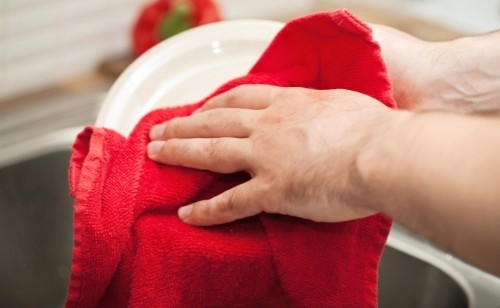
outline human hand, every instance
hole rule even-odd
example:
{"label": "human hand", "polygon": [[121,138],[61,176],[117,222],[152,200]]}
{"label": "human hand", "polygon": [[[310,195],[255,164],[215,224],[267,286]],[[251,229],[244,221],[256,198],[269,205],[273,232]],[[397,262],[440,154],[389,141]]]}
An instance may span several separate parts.
{"label": "human hand", "polygon": [[373,38],[380,43],[383,58],[387,66],[388,72],[394,87],[394,97],[399,107],[403,109],[418,110],[443,110],[464,113],[475,113],[488,112],[500,110],[500,59],[500,33],[474,37],[466,37],[450,41],[436,42],[423,41],[398,30],[382,25],[372,24]]}
{"label": "human hand", "polygon": [[204,105],[200,112],[188,117],[174,119],[152,129],[150,135],[152,141],[148,146],[148,154],[151,159],[167,164],[203,169],[221,173],[248,172],[253,178],[209,200],[200,201],[178,209],[179,217],[187,223],[198,225],[220,224],[264,212],[285,214],[323,222],[335,222],[356,219],[376,213],[360,168],[365,147],[376,140],[392,127],[396,113],[373,98],[347,90],[313,90],[301,88],[284,88],[261,85],[244,86],[236,88],[212,99]]}

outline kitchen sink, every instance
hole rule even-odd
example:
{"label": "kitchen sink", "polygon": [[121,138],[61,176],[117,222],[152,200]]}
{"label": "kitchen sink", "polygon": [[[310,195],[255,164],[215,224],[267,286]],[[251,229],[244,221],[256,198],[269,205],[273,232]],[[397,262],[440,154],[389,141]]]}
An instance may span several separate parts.
{"label": "kitchen sink", "polygon": [[379,270],[379,307],[406,307],[425,308],[429,307],[440,308],[449,307],[464,308],[470,306],[469,299],[464,289],[460,284],[447,274],[437,267],[427,262],[421,260],[390,246],[386,246],[382,258]]}
{"label": "kitchen sink", "polygon": [[72,239],[72,201],[68,194],[67,173],[69,150],[60,150],[38,156],[4,167],[0,169],[0,241],[2,249],[0,256],[0,307],[63,307],[69,276],[71,259]]}
{"label": "kitchen sink", "polygon": [[[72,241],[72,200],[68,195],[67,170],[70,153],[69,146],[78,128],[58,135],[61,139],[54,145],[50,145],[46,142],[38,142],[38,149],[25,149],[36,155],[0,167],[0,241],[2,249],[0,256],[0,307],[54,307],[63,306],[70,272]],[[469,307],[471,300],[463,285],[436,266],[408,254],[388,244],[384,252],[380,269],[380,307]],[[52,150],[45,149],[48,145]],[[36,145],[37,141],[29,144]]]}

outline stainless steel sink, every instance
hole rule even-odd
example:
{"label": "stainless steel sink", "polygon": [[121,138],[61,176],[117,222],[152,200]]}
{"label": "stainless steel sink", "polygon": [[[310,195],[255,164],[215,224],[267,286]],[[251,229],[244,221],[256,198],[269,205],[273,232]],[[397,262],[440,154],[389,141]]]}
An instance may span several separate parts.
{"label": "stainless steel sink", "polygon": [[[80,127],[51,129],[42,133],[37,125],[25,125],[29,133],[27,138],[9,139],[2,139],[2,130],[0,126],[0,307],[61,307],[64,303],[70,270],[72,241],[72,211],[73,203],[68,195],[67,170],[70,153],[69,148]],[[421,251],[427,244],[416,241],[409,244],[406,239],[398,238],[399,231],[395,230],[397,234],[391,234],[383,255],[380,271],[379,296],[380,307],[500,307],[500,295],[495,297],[496,278],[485,278],[484,274],[469,271],[470,275],[465,275],[451,267],[446,260],[431,257],[432,253]],[[83,121],[80,116],[73,123],[92,122],[94,114],[90,113],[89,119]],[[479,285],[486,280],[485,287]],[[63,117],[67,123],[69,118]]]}
{"label": "stainless steel sink", "polygon": [[68,194],[67,171],[71,144],[82,125],[94,122],[103,94],[100,88],[34,101],[0,112],[0,307],[63,307],[69,278],[72,248],[73,202]]}
{"label": "stainless steel sink", "polygon": [[425,308],[429,307],[440,308],[450,307],[463,308],[470,306],[469,299],[463,287],[452,278],[437,267],[426,262],[409,255],[390,246],[386,246],[382,259],[380,267],[379,288],[379,307],[406,307]]}
{"label": "stainless steel sink", "polygon": [[66,177],[69,155],[68,149],[45,154],[4,167],[0,169],[0,244],[2,251],[0,255],[0,307],[61,307],[64,303],[71,262],[72,236],[72,201],[68,194]]}

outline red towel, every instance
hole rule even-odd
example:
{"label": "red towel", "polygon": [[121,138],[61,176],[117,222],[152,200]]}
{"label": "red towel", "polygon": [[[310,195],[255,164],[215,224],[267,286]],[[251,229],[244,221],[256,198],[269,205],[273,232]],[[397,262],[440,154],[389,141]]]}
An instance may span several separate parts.
{"label": "red towel", "polygon": [[[221,226],[211,227],[194,227],[181,222],[175,214],[179,206],[213,196],[248,179],[244,173],[226,175],[158,164],[147,158],[148,133],[152,125],[177,117],[190,114],[206,100],[197,104],[154,111],[143,118],[128,139],[109,129],[88,127],[78,137],[73,147],[69,176],[72,196],[76,199],[73,261],[67,307],[281,307],[373,307],[377,305],[377,270],[380,257],[391,223],[388,218],[380,214],[354,221],[334,224],[319,223],[278,215],[263,214]],[[363,92],[394,108],[391,89],[378,45],[372,40],[370,29],[346,11],[311,15],[289,22],[275,38],[247,76],[231,81],[215,92],[220,93],[240,84],[257,83],[285,86],[297,86],[321,89],[343,88]]]}

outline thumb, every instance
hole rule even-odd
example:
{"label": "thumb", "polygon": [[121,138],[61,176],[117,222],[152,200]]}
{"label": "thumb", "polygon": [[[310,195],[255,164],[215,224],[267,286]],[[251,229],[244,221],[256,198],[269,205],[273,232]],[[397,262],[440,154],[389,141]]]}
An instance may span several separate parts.
{"label": "thumb", "polygon": [[231,222],[235,220],[259,214],[262,210],[257,201],[258,196],[254,179],[230,189],[219,195],[208,200],[201,201],[179,208],[178,215],[180,219],[189,224],[201,226],[205,226],[216,225]]}

